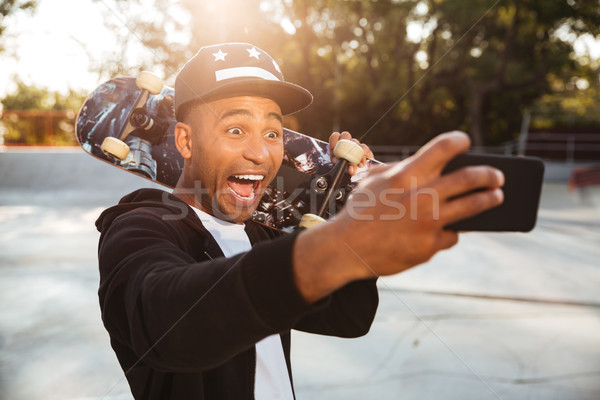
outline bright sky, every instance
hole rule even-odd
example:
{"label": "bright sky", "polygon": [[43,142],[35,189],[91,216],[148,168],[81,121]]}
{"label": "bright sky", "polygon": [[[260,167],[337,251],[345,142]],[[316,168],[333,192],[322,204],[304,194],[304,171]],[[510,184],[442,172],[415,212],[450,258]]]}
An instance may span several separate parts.
{"label": "bright sky", "polygon": [[33,14],[21,13],[10,18],[3,40],[6,51],[0,54],[0,97],[15,89],[13,76],[17,74],[25,82],[47,87],[54,90],[66,91],[68,87],[92,90],[97,84],[97,75],[89,72],[91,59],[99,59],[99,55],[109,51],[115,45],[113,36],[103,25],[102,12],[106,11],[104,4],[87,0],[41,0],[37,9]]}
{"label": "bright sky", "polygon": [[[93,62],[102,62],[102,55],[109,53],[119,46],[114,36],[103,24],[103,15],[110,12],[105,4],[112,4],[108,1],[76,0],[39,0],[38,8],[32,13],[21,13],[10,18],[3,39],[6,51],[0,54],[0,98],[16,89],[13,76],[17,75],[27,83],[47,87],[51,89],[66,92],[68,88],[92,90],[99,84],[98,75],[89,71]],[[592,37],[578,41],[576,48],[579,53],[591,53],[592,58],[600,58],[600,47]],[[422,36],[427,34],[427,30],[413,24],[409,26],[409,37],[414,41],[419,41]]]}

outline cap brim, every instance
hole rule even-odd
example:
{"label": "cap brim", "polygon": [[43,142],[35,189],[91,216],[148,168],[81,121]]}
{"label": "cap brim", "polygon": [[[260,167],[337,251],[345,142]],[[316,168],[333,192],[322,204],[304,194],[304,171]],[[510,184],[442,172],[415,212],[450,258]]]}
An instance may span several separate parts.
{"label": "cap brim", "polygon": [[297,112],[305,108],[311,104],[313,100],[312,94],[301,86],[286,82],[266,80],[264,79],[237,79],[230,82],[221,84],[218,88],[198,95],[195,99],[191,99],[186,103],[199,100],[210,101],[226,97],[239,96],[257,96],[269,98],[276,102],[279,106],[283,115],[289,115]]}

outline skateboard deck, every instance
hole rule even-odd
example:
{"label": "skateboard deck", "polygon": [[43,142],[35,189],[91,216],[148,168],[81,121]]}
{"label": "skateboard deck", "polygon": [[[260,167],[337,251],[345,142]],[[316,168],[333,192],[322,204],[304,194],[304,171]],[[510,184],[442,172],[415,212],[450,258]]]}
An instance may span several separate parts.
{"label": "skateboard deck", "polygon": [[[184,165],[183,159],[176,149],[174,141],[174,128],[177,122],[174,115],[173,102],[174,89],[161,84],[150,91],[140,89],[140,84],[134,77],[119,77],[103,83],[89,95],[79,112],[76,123],[76,136],[83,149],[93,156],[129,172],[134,173],[172,189],[176,185]],[[296,226],[304,214],[315,212],[325,195],[323,185],[330,177],[333,166],[330,159],[328,143],[288,129],[284,129],[284,159],[277,176],[268,188],[252,218],[279,230],[289,230]],[[341,183],[327,202],[326,210],[322,216],[327,219],[342,207],[351,191],[376,161],[368,159],[366,167],[361,168],[352,178],[346,173],[341,174]],[[107,137],[122,139],[129,149],[127,157],[104,153],[103,144]],[[123,131],[130,132],[123,138]]]}

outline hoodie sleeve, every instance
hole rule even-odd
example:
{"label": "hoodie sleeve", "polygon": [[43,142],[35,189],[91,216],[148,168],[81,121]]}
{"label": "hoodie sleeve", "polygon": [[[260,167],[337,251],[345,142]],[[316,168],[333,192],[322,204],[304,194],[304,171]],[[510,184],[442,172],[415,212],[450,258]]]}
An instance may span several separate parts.
{"label": "hoodie sleeve", "polygon": [[323,308],[325,304],[308,305],[295,286],[292,267],[292,250],[296,235],[286,236],[267,242],[257,244],[251,251],[231,258],[218,258],[197,262],[184,250],[188,244],[182,243],[183,237],[168,221],[164,221],[158,216],[131,210],[115,218],[103,232],[100,239],[99,258],[101,279],[99,293],[103,321],[113,340],[131,349],[139,359],[157,370],[185,372],[200,371],[213,368],[223,363],[268,335],[290,329],[305,314]]}
{"label": "hoodie sleeve", "polygon": [[312,333],[349,338],[362,336],[368,333],[375,316],[379,301],[376,284],[377,278],[352,282],[330,295],[327,306],[305,315],[295,324],[294,329]]}
{"label": "hoodie sleeve", "polygon": [[[317,334],[344,337],[348,338],[362,336],[368,333],[375,316],[379,301],[376,283],[377,279],[373,278],[350,283],[321,300],[320,304],[326,307],[319,307],[301,317],[293,327],[294,329]],[[270,240],[274,238],[281,237],[284,233],[250,222],[246,224],[249,237],[257,239],[251,242],[255,244],[261,240]]]}

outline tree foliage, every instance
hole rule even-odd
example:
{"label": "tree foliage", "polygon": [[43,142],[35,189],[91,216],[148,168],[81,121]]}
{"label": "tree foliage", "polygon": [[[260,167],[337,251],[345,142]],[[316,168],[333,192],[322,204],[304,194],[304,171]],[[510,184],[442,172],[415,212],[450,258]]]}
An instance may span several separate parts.
{"label": "tree foliage", "polygon": [[[324,54],[328,68],[322,68],[314,57],[303,57],[301,81],[310,83],[317,79],[322,79],[314,87],[331,88],[330,97],[334,107],[321,103],[319,108],[327,109],[326,114],[339,115],[340,125],[351,129],[357,134],[367,133],[369,142],[407,144],[420,143],[441,131],[458,128],[468,130],[473,136],[475,144],[495,144],[511,139],[520,126],[522,111],[549,90],[549,77],[553,74],[569,77],[578,66],[572,58],[572,44],[559,39],[557,32],[562,29],[578,34],[586,32],[599,34],[600,6],[591,2],[559,1],[555,2],[527,1],[466,1],[413,1],[340,2],[332,1],[294,1],[290,6],[290,13],[300,25],[317,34],[316,40],[309,40],[308,34],[294,42],[298,49],[311,45],[307,54]],[[423,32],[419,41],[407,36],[407,32],[416,27]]]}
{"label": "tree foliage", "polygon": [[[14,92],[7,94],[1,101],[3,115],[0,130],[2,141],[6,143],[35,144],[72,145],[76,143],[74,135],[75,110],[80,108],[86,96],[83,92],[71,90],[66,94],[27,84],[16,79],[17,88]],[[61,113],[52,113],[52,111],[68,111]]]}
{"label": "tree foliage", "polygon": [[552,88],[552,92],[543,95],[535,101],[530,110],[532,117],[531,124],[533,129],[542,130],[560,130],[564,132],[575,131],[597,131],[600,124],[600,85],[589,85],[598,79],[598,72],[590,69],[581,69],[579,76],[573,76],[565,80],[555,76],[550,77],[550,84]]}
{"label": "tree foliage", "polygon": [[0,101],[5,111],[12,110],[78,110],[81,106],[86,97],[85,93],[71,89],[65,94],[45,88],[27,84],[17,79],[16,80],[16,90],[8,94]]}
{"label": "tree foliage", "polygon": [[[237,1],[205,2],[190,0],[146,0],[130,1],[114,0],[121,16],[115,27],[125,21],[130,30],[123,31],[124,41],[141,42],[151,53],[142,67],[164,65],[165,76],[171,79],[182,64],[202,45],[228,41],[250,42],[270,52],[281,65],[287,79],[307,87],[315,96],[315,105],[297,115],[300,130],[323,139],[334,129],[348,129],[370,144],[419,144],[440,132],[456,128],[470,131],[476,145],[492,145],[513,139],[519,130],[523,111],[532,107],[537,100],[551,92],[553,79],[566,81],[580,74],[581,65],[573,57],[573,39],[582,33],[600,34],[600,3],[581,0],[559,0],[550,2],[539,0],[403,0],[340,1],[334,0]],[[593,89],[598,83],[597,75],[589,81]],[[121,65],[118,59],[106,65]],[[142,13],[135,7],[142,7],[147,11]]]}

